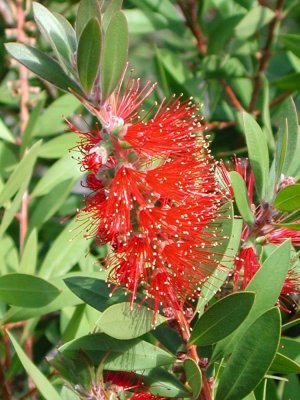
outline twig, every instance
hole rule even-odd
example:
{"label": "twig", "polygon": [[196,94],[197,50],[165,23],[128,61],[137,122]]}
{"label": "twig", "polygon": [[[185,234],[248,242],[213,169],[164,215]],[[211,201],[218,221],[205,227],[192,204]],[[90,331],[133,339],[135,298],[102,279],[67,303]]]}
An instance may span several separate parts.
{"label": "twig", "polygon": [[177,0],[177,3],[181,10],[185,18],[185,20],[186,24],[193,34],[196,40],[198,49],[203,56],[207,53],[207,48],[203,34],[200,26],[198,22],[197,11],[197,1],[195,0],[188,0],[188,4],[186,8],[183,0]]}
{"label": "twig", "polygon": [[240,111],[244,111],[244,109],[242,105],[238,99],[237,98],[235,94],[232,89],[224,79],[223,79],[220,81],[225,90],[233,105]]}
{"label": "twig", "polygon": [[[178,323],[183,340],[187,345],[187,356],[193,359],[199,366],[200,359],[197,350],[196,346],[188,344],[190,337],[190,325],[185,316],[182,310],[175,310],[176,317],[175,317]],[[198,400],[212,400],[212,396],[211,389],[206,376],[205,371],[201,368],[202,378],[202,389]]]}
{"label": "twig", "polygon": [[282,8],[285,0],[278,0],[275,9],[275,16],[269,24],[267,37],[265,45],[262,50],[257,73],[254,78],[253,83],[253,90],[252,95],[249,106],[249,112],[253,112],[258,97],[261,86],[261,77],[267,68],[271,55],[271,48],[274,38],[275,29],[277,25],[282,18]]}
{"label": "twig", "polygon": [[[20,93],[20,133],[22,137],[26,127],[28,121],[29,115],[28,108],[29,92],[28,75],[27,68],[21,64],[19,64],[19,71]],[[25,240],[27,232],[28,226],[28,193],[26,190],[23,196],[21,207],[20,218],[20,254],[22,254],[24,249]],[[26,41],[25,26],[26,12],[23,8],[23,0],[16,0],[17,37],[18,42],[25,43]]]}

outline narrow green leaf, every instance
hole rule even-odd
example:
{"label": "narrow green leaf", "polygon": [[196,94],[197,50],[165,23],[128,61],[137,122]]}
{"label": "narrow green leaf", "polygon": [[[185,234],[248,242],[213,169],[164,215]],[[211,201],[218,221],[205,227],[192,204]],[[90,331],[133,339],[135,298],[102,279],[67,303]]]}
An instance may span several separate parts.
{"label": "narrow green leaf", "polygon": [[78,179],[82,174],[79,169],[77,161],[71,158],[69,154],[64,157],[65,158],[60,159],[50,167],[37,184],[31,194],[32,197],[36,197],[45,195],[60,183],[69,179]]}
{"label": "narrow green leaf", "polygon": [[192,398],[196,400],[197,398],[198,400],[201,391],[202,385],[202,374],[200,369],[198,365],[194,360],[190,358],[186,358],[184,361],[183,365],[187,382],[191,388],[193,394]]}
{"label": "narrow green leaf", "polygon": [[38,242],[37,231],[34,229],[27,238],[20,264],[20,272],[27,274],[34,274],[36,270],[38,251]]}
{"label": "narrow green leaf", "polygon": [[284,331],[295,326],[299,325],[300,323],[300,318],[296,318],[298,319],[293,320],[282,325],[282,330]]}
{"label": "narrow green leaf", "polygon": [[154,321],[154,312],[146,307],[126,302],[122,303],[114,304],[105,310],[99,319],[96,324],[97,330],[105,333],[114,338],[124,340],[136,338],[154,329],[154,327],[166,322],[166,320],[162,315],[157,314]]}
{"label": "narrow green leaf", "polygon": [[30,217],[29,224],[29,232],[34,228],[39,229],[44,223],[50,219],[61,206],[65,201],[75,183],[74,179],[69,179],[61,182],[57,185],[46,195],[37,201],[35,205],[33,213]]}
{"label": "narrow green leaf", "polygon": [[38,368],[29,358],[18,343],[11,333],[8,331],[7,333],[20,360],[23,366],[27,373],[31,378],[34,382],[37,388],[46,400],[61,400],[61,396],[59,394],[54,388],[54,387],[46,377],[42,374]]}
{"label": "narrow green leaf", "polygon": [[261,6],[256,6],[246,13],[244,17],[238,24],[235,28],[235,34],[240,38],[245,39],[251,36],[272,20],[275,16],[275,14],[270,8]]}
{"label": "narrow green leaf", "polygon": [[278,139],[276,152],[275,157],[275,169],[276,173],[275,184],[277,185],[280,180],[286,158],[288,146],[289,139],[289,135],[288,122],[286,118],[285,121],[285,129],[280,130]]}
{"label": "narrow green leaf", "polygon": [[227,336],[240,326],[240,325],[249,313],[253,304],[256,295],[252,292],[242,292],[240,293],[234,293],[228,296],[227,296],[213,304],[199,319],[193,329],[189,344],[196,344],[199,346],[204,346],[213,344]]}
{"label": "narrow green leaf", "polygon": [[51,159],[55,159],[60,158],[64,156],[77,145],[78,141],[78,135],[74,133],[67,133],[58,136],[42,144],[39,153],[39,158]]}
{"label": "narrow green leaf", "polygon": [[277,195],[274,202],[274,205],[278,210],[292,212],[300,209],[300,184],[296,184],[294,185],[290,185],[283,188]]}
{"label": "narrow green leaf", "polygon": [[275,249],[264,262],[258,271],[247,286],[246,290],[249,291],[255,292],[256,296],[252,307],[247,317],[240,326],[239,329],[216,345],[213,355],[214,360],[231,353],[237,343],[239,343],[242,335],[246,332],[251,323],[260,315],[274,305],[277,301],[279,296],[290,265],[291,249],[291,242],[287,240]]}
{"label": "narrow green leaf", "polygon": [[43,113],[40,113],[40,117],[38,119],[33,132],[33,135],[41,137],[53,135],[57,133],[61,133],[66,130],[67,126],[66,122],[64,118],[72,116],[76,112],[77,112],[81,104],[79,100],[70,94],[64,94],[55,100],[45,109]]}
{"label": "narrow green leaf", "polygon": [[62,15],[58,13],[54,12],[53,13],[53,14],[56,18],[60,24],[61,29],[63,30],[67,39],[70,50],[71,48],[72,53],[75,53],[77,49],[77,42],[76,33],[74,29],[67,19]]}
{"label": "narrow green leaf", "polygon": [[300,57],[300,35],[298,34],[288,33],[286,34],[281,34],[280,37],[287,49],[291,51],[298,57]]}
{"label": "narrow green leaf", "polygon": [[0,324],[3,324],[17,322],[34,318],[38,318],[47,314],[54,312],[59,311],[66,307],[73,307],[77,305],[82,303],[82,301],[68,290],[62,290],[60,294],[50,303],[45,306],[37,308],[11,307],[7,313],[4,316],[0,322]]}
{"label": "narrow green leaf", "polygon": [[122,7],[123,0],[110,0],[109,4],[107,6],[105,11],[103,15],[102,21],[104,33],[106,31],[111,19],[117,11],[120,11]]}
{"label": "narrow green leaf", "polygon": [[41,307],[47,305],[59,295],[59,290],[53,285],[42,279],[31,275],[14,273],[0,277],[0,299],[5,302],[11,305],[23,307]]}
{"label": "narrow green leaf", "polygon": [[45,7],[41,4],[33,1],[33,11],[34,17],[39,29],[43,35],[45,39],[49,42],[57,57],[63,69],[68,73],[68,71],[72,66],[71,62],[72,52],[73,52],[69,44],[69,39],[65,32],[64,28],[60,23],[58,19]]}
{"label": "narrow green leaf", "polygon": [[29,182],[29,178],[27,178],[20,188],[18,192],[13,200],[9,206],[7,206],[2,217],[0,228],[0,238],[1,238],[15,217],[20,207],[22,200],[24,194],[27,188]]}
{"label": "narrow green leaf", "polygon": [[296,91],[300,89],[300,73],[296,72],[288,75],[285,75],[284,77],[272,82],[272,85],[280,89],[282,89],[288,91]]}
{"label": "narrow green leaf", "polygon": [[284,156],[282,160],[282,167],[280,173],[283,173],[285,175],[290,175],[290,173],[294,168],[296,163],[297,169],[300,167],[299,156],[297,152],[297,143],[300,139],[298,128],[298,116],[296,107],[294,102],[291,97],[285,101],[284,106],[282,110],[282,122],[281,122],[278,134],[278,145],[277,150],[276,159],[278,159],[278,155],[284,150],[280,149],[285,146],[286,147]]}
{"label": "narrow green leaf", "polygon": [[6,126],[0,117],[0,138],[9,142],[14,143],[15,141],[15,139],[10,131]]}
{"label": "narrow green leaf", "polygon": [[59,352],[66,357],[72,358],[80,350],[84,352],[97,367],[103,359],[105,369],[117,371],[121,371],[144,370],[154,368],[158,366],[169,365],[174,361],[175,357],[160,348],[147,342],[136,339],[128,340],[118,340],[110,337],[103,333],[97,333],[82,337],[76,340],[71,341],[59,348]]}
{"label": "narrow green leaf", "polygon": [[184,398],[189,397],[190,393],[185,386],[181,383],[179,379],[172,374],[161,367],[159,367],[149,370],[143,370],[140,375],[143,381],[148,388],[149,386],[149,392],[156,396],[163,397],[180,398]]}
{"label": "narrow green leaf", "polygon": [[275,226],[284,227],[292,230],[296,230],[296,231],[300,230],[300,223],[284,223],[282,224],[278,224]]}
{"label": "narrow green leaf", "polygon": [[101,77],[102,103],[114,91],[120,80],[126,66],[128,47],[128,30],[126,16],[119,10],[112,18],[107,29],[103,49],[101,64]]}
{"label": "narrow green leaf", "polygon": [[82,86],[88,94],[92,88],[99,71],[100,58],[102,45],[101,30],[100,23],[97,17],[93,17],[86,25],[81,34],[79,41],[77,55],[77,63],[79,76]]}
{"label": "narrow green leaf", "polygon": [[83,317],[86,309],[86,305],[84,304],[79,304],[75,309],[73,314],[71,318],[63,332],[62,337],[62,341],[65,342],[72,340],[75,337]]}
{"label": "narrow green leaf", "polygon": [[74,220],[68,223],[62,232],[56,237],[49,250],[40,268],[40,275],[45,279],[56,276],[61,276],[68,272],[79,260],[86,252],[89,245],[90,241],[82,236],[80,222]]}
{"label": "narrow green leaf", "polygon": [[10,55],[37,75],[41,78],[46,80],[61,89],[68,92],[71,88],[75,92],[83,96],[83,94],[79,86],[67,75],[65,73],[59,64],[54,60],[39,50],[30,46],[18,43],[6,43],[5,46]]}
{"label": "narrow green leaf", "polygon": [[260,127],[251,115],[244,112],[241,115],[248,150],[250,163],[254,173],[255,179],[255,185],[260,198],[264,198],[265,194],[268,177],[269,167],[269,158],[267,142],[265,136]]}
{"label": "narrow green leaf", "polygon": [[0,193],[0,206],[10,199],[19,189],[23,185],[24,181],[27,181],[31,176],[41,143],[41,141],[39,141],[30,149],[26,155],[21,161],[10,176],[4,187]]}
{"label": "narrow green leaf", "polygon": [[[201,297],[198,302],[197,307],[197,311],[203,313],[205,306],[208,302],[216,293],[218,289],[222,286],[224,282],[227,278],[234,264],[234,260],[240,244],[240,239],[242,228],[242,220],[234,219],[232,214],[232,219],[224,220],[224,223],[222,225],[222,229],[224,236],[229,237],[228,241],[226,240],[227,245],[227,249],[220,254],[224,254],[222,259],[220,262],[220,266],[208,279],[204,284],[201,291]],[[232,224],[232,229],[230,228]],[[227,230],[226,225],[228,228]]]}
{"label": "narrow green leaf", "polygon": [[274,373],[289,374],[299,374],[300,372],[300,364],[296,362],[290,358],[278,352],[275,357],[269,369]]}
{"label": "narrow green leaf", "polygon": [[77,38],[79,39],[84,28],[88,22],[91,18],[96,17],[100,22],[101,20],[101,14],[100,9],[101,11],[102,0],[81,0],[79,4],[76,20],[76,30]]}
{"label": "narrow green leaf", "polygon": [[20,149],[20,156],[23,157],[26,149],[29,145],[30,139],[34,132],[34,128],[35,128],[40,116],[45,103],[45,97],[38,101],[38,102],[34,108],[31,112],[27,123],[22,137],[22,141]]}
{"label": "narrow green leaf", "polygon": [[251,209],[248,196],[246,185],[243,179],[239,173],[235,171],[230,171],[230,177],[232,186],[234,193],[236,203],[239,211],[242,217],[247,224],[251,226],[255,223],[255,217]]}
{"label": "narrow green leaf", "polygon": [[279,310],[274,307],[263,314],[251,324],[245,333],[237,343],[220,379],[215,400],[239,400],[251,392],[259,383],[263,378],[272,363],[278,347],[280,336],[281,319]]}
{"label": "narrow green leaf", "polygon": [[117,302],[124,301],[128,298],[121,289],[114,292],[113,296],[111,296],[112,290],[104,280],[90,277],[86,276],[74,276],[63,280],[70,290],[77,296],[87,304],[96,309],[100,311],[104,311],[108,307]]}

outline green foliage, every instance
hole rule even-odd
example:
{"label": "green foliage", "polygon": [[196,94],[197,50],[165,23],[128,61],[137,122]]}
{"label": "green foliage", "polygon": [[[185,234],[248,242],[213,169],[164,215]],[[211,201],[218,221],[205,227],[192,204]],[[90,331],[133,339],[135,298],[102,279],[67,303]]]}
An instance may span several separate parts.
{"label": "green foliage", "polygon": [[[270,2],[238,0],[191,2],[172,0],[53,0],[34,2],[23,21],[19,6],[3,6],[0,36],[8,52],[0,52],[0,302],[1,339],[5,345],[0,352],[0,398],[31,398],[31,386],[37,399],[77,400],[90,397],[86,393],[95,382],[105,386],[106,371],[129,372],[153,395],[170,398],[225,400],[287,400],[300,398],[298,375],[300,371],[299,313],[297,294],[287,295],[288,283],[299,285],[299,246],[300,216],[299,210],[300,146],[299,123],[300,56],[299,13],[296,1]],[[174,310],[160,306],[157,315],[153,310],[153,299],[149,298],[142,285],[134,299],[124,290],[110,283],[112,275],[108,266],[115,246],[99,245],[92,240],[97,226],[92,224],[88,213],[75,214],[83,205],[83,198],[90,195],[78,163],[79,134],[69,131],[65,118],[80,131],[87,133],[99,129],[97,107],[107,103],[123,77],[128,62],[141,88],[149,79],[158,82],[158,91],[147,99],[138,111],[142,120],[153,116],[164,97],[182,95],[182,102],[192,97],[204,119],[198,128],[211,136],[212,155],[228,164],[234,154],[242,158],[249,157],[250,167],[242,172],[249,176],[251,166],[255,176],[254,208],[248,198],[249,182],[231,167],[227,176],[218,165],[215,173],[225,196],[218,217],[207,229],[207,233],[215,238],[214,246],[204,249],[217,259],[210,276],[199,283],[200,291],[184,305],[184,322],[178,324]],[[260,267],[248,284],[243,286],[245,271],[236,280],[236,271],[241,252],[248,246],[255,249]],[[118,391],[118,398],[126,400],[138,389],[133,381],[130,389]],[[123,85],[132,96],[130,106],[134,104],[135,87],[127,82],[128,70]],[[279,228],[291,229],[279,238]],[[11,56],[29,70],[26,74]],[[272,233],[277,234],[278,242],[271,244]],[[209,396],[210,377],[215,382]],[[277,305],[281,303],[282,326]],[[191,269],[199,265],[191,262]]]}

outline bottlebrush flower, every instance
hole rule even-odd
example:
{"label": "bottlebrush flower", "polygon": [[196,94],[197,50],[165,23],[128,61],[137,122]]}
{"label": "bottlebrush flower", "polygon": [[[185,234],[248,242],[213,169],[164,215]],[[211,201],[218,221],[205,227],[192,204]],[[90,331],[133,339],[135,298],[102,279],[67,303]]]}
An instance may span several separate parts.
{"label": "bottlebrush flower", "polygon": [[118,286],[122,285],[132,293],[131,300],[135,299],[138,291],[141,287],[145,297],[151,299],[156,313],[161,306],[179,309],[186,300],[198,296],[201,286],[218,265],[218,255],[214,254],[214,248],[222,238],[213,228],[208,229],[218,217],[218,211],[223,197],[215,178],[215,163],[208,149],[208,141],[204,136],[197,105],[193,104],[191,100],[181,101],[180,97],[162,103],[139,119],[138,109],[155,87],[149,83],[142,89],[139,82],[130,78],[122,95],[120,85],[107,101],[96,113],[103,126],[81,132],[69,122],[70,129],[78,133],[81,138],[78,148],[82,155],[81,160],[82,169],[89,172],[85,183],[91,192],[86,198],[84,207],[80,213],[80,218],[87,220],[87,236],[95,237],[98,244],[110,243],[112,249],[106,261],[109,271],[109,281]]}

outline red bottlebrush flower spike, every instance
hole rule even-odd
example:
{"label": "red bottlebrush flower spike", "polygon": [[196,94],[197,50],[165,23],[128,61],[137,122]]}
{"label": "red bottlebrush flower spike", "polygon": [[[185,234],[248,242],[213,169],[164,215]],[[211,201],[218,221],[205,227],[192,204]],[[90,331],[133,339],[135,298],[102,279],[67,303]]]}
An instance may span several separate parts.
{"label": "red bottlebrush flower spike", "polygon": [[234,277],[234,285],[237,289],[239,282],[240,276],[242,273],[242,288],[245,289],[248,284],[260,267],[260,263],[259,263],[254,245],[245,245],[241,250],[238,257],[235,262]]}
{"label": "red bottlebrush flower spike", "polygon": [[207,230],[218,216],[218,209],[224,198],[215,178],[215,162],[209,153],[207,140],[202,135],[201,119],[197,114],[198,106],[189,101],[181,102],[178,97],[162,104],[152,118],[135,121],[139,106],[154,88],[148,83],[144,89],[140,89],[138,81],[131,80],[125,88],[123,98],[119,89],[110,97],[100,111],[102,129],[81,132],[72,128],[83,137],[78,147],[83,156],[81,161],[84,170],[90,171],[85,183],[92,192],[86,197],[85,206],[79,215],[82,220],[87,212],[87,235],[96,238],[98,243],[110,243],[113,251],[109,253],[107,264],[110,269],[109,280],[117,286],[123,285],[132,293],[131,302],[135,300],[139,287],[143,290],[144,298],[150,298],[155,312],[162,306],[177,309],[187,300],[199,296],[200,286],[218,266],[218,255],[214,255],[214,248],[222,238],[213,229]]}

